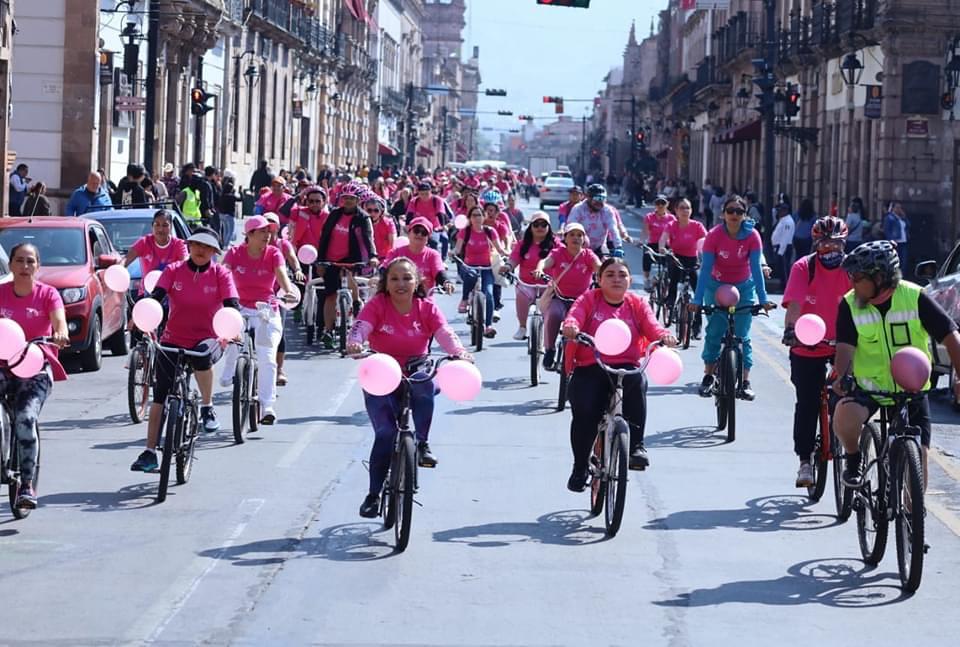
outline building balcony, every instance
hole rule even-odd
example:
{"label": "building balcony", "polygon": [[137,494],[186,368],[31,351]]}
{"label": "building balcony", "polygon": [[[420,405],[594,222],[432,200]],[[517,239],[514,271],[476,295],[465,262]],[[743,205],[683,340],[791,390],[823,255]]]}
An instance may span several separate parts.
{"label": "building balcony", "polygon": [[731,85],[731,78],[729,74],[718,67],[715,57],[711,56],[707,56],[697,67],[693,91],[696,97],[699,98],[712,93],[728,93]]}
{"label": "building balcony", "polygon": [[384,113],[396,115],[402,115],[406,108],[406,96],[401,92],[392,88],[384,88],[381,98],[381,108]]}
{"label": "building balcony", "polygon": [[741,11],[730,18],[726,25],[719,28],[715,34],[716,50],[716,57],[719,65],[727,65],[740,59],[748,52],[755,53],[762,41],[760,30],[760,16]]}
{"label": "building balcony", "polygon": [[302,48],[315,55],[332,56],[334,48],[334,40],[330,31],[305,5],[287,0],[249,0],[250,25],[267,36],[295,47]]}

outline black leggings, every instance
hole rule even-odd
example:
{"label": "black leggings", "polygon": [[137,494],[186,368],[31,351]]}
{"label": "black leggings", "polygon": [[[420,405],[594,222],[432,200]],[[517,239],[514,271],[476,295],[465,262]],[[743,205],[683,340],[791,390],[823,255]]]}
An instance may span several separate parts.
{"label": "black leggings", "polygon": [[[572,374],[568,392],[572,415],[570,437],[575,469],[585,469],[598,432],[598,426],[606,411],[613,388],[612,378],[597,364],[576,368]],[[623,406],[623,416],[630,428],[630,445],[631,449],[643,443],[646,417],[646,402],[647,382],[644,373],[624,377]],[[616,365],[615,368],[634,368],[627,365]]]}
{"label": "black leggings", "polygon": [[790,353],[791,379],[796,391],[796,400],[793,427],[794,453],[799,457],[805,460],[810,458],[814,450],[816,433],[819,420],[821,393],[825,383],[828,358],[822,357],[805,357]]}
{"label": "black leggings", "polygon": [[[644,249],[642,263],[642,270],[645,272],[650,272],[654,261],[653,257],[648,250]],[[655,252],[660,253],[660,248],[659,243],[648,243],[648,247],[652,249]]]}
{"label": "black leggings", "polygon": [[[668,290],[667,303],[672,306],[677,296],[678,283],[682,280],[684,270],[671,263],[669,266],[669,286]],[[698,264],[697,257],[680,256],[676,255],[677,259],[683,267],[692,270],[696,268]],[[691,280],[691,287],[695,291],[697,287],[697,272],[691,270],[690,274]]]}
{"label": "black leggings", "polygon": [[[162,405],[174,386],[174,371],[177,361],[177,353],[168,351],[159,351],[155,357],[155,379],[153,391],[153,403]],[[203,357],[195,357],[185,356],[184,360],[190,366],[193,371],[201,371],[210,369],[222,356],[223,350],[217,343],[210,355]],[[204,341],[198,346],[187,350],[200,350],[206,346]],[[176,346],[171,344],[163,344],[170,346]]]}

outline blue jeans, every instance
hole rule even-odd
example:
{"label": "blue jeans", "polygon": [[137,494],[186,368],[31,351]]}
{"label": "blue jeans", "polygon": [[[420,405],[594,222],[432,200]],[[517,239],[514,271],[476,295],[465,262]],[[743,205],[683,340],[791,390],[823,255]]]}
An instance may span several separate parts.
{"label": "blue jeans", "polygon": [[232,245],[236,229],[236,217],[232,214],[221,214],[221,221],[223,232],[223,241],[224,246],[228,246]]}
{"label": "blue jeans", "polygon": [[[494,293],[493,289],[495,280],[492,269],[488,269],[479,271],[479,277],[482,281],[482,290],[486,298],[485,319],[485,326],[492,326],[492,322],[494,307]],[[478,279],[477,273],[466,269],[461,265],[458,265],[458,271],[463,282],[463,300],[466,301],[469,297]]]}
{"label": "blue jeans", "polygon": [[[377,396],[364,392],[365,406],[375,434],[375,439],[370,456],[369,483],[369,494],[379,495],[389,468],[396,435],[398,431],[397,422],[400,406],[400,387],[391,394],[384,396]],[[427,442],[433,415],[435,390],[434,381],[429,381],[408,384],[411,391],[410,401],[417,442]]]}
{"label": "blue jeans", "polygon": [[[723,311],[716,311],[710,316],[704,337],[703,347],[701,358],[707,364],[717,363],[720,355],[722,340],[726,332],[727,324],[727,313]],[[753,316],[748,310],[735,314],[735,334],[742,339],[744,369],[749,370],[752,366],[752,346],[750,338],[750,332]],[[738,306],[746,306],[756,303],[754,286],[752,278],[748,279],[736,285],[740,295]],[[704,297],[704,305],[715,305],[715,293],[720,284],[711,277],[706,287]]]}
{"label": "blue jeans", "polygon": [[441,252],[441,257],[446,259],[449,249],[449,235],[444,231],[439,231],[432,234],[428,244],[429,247]]}

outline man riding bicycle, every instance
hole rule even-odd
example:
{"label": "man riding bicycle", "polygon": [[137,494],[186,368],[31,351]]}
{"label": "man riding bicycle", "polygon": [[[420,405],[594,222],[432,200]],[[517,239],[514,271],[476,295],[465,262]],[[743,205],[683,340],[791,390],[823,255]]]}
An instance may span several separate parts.
{"label": "man riding bicycle", "polygon": [[792,267],[783,298],[783,305],[786,309],[783,343],[790,347],[791,381],[795,387],[796,399],[793,427],[794,450],[800,461],[796,482],[798,489],[814,485],[814,471],[811,465],[811,456],[814,451],[822,391],[826,378],[826,369],[834,354],[834,349],[829,343],[811,347],[804,346],[795,338],[794,325],[800,316],[811,313],[820,316],[826,324],[825,340],[833,341],[836,337],[836,324],[838,305],[852,286],[848,276],[841,267],[848,230],[844,220],[830,216],[818,219],[812,228],[813,254],[798,259]]}
{"label": "man riding bicycle", "polygon": [[622,239],[616,223],[616,219],[610,207],[606,205],[607,195],[606,190],[602,184],[590,184],[586,192],[587,198],[572,208],[567,219],[568,224],[577,223],[583,225],[587,238],[597,246],[592,249],[598,257],[602,255],[602,250],[605,240],[609,243],[611,256],[623,256]]}
{"label": "man riding bicycle", "polygon": [[[890,392],[900,390],[891,374],[891,359],[896,351],[906,347],[917,348],[930,357],[929,338],[933,337],[945,346],[954,367],[960,366],[960,337],[953,319],[916,284],[903,280],[895,243],[888,241],[872,241],[858,246],[843,262],[842,267],[850,276],[853,288],[840,303],[837,318],[837,347],[835,367],[838,376],[852,375],[857,385],[866,390]],[[842,478],[849,487],[858,487],[861,483],[860,475],[861,457],[858,445],[862,426],[880,407],[891,403],[851,391],[849,378],[834,381],[833,390],[844,399],[837,404],[832,426],[848,457]],[[929,401],[925,396],[908,404],[909,423],[921,428],[924,476],[926,487],[928,451],[931,435]]]}

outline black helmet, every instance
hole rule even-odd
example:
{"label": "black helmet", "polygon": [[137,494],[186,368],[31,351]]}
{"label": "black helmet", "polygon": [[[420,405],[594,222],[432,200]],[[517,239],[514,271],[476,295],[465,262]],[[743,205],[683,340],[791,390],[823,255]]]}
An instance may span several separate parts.
{"label": "black helmet", "polygon": [[586,193],[589,198],[605,200],[607,196],[606,188],[601,184],[595,184],[588,185]]}
{"label": "black helmet", "polygon": [[895,243],[885,240],[878,240],[864,243],[855,248],[844,260],[842,266],[845,271],[851,275],[858,273],[873,277],[882,273],[886,278],[883,287],[887,287],[896,283],[901,278],[900,263]]}

